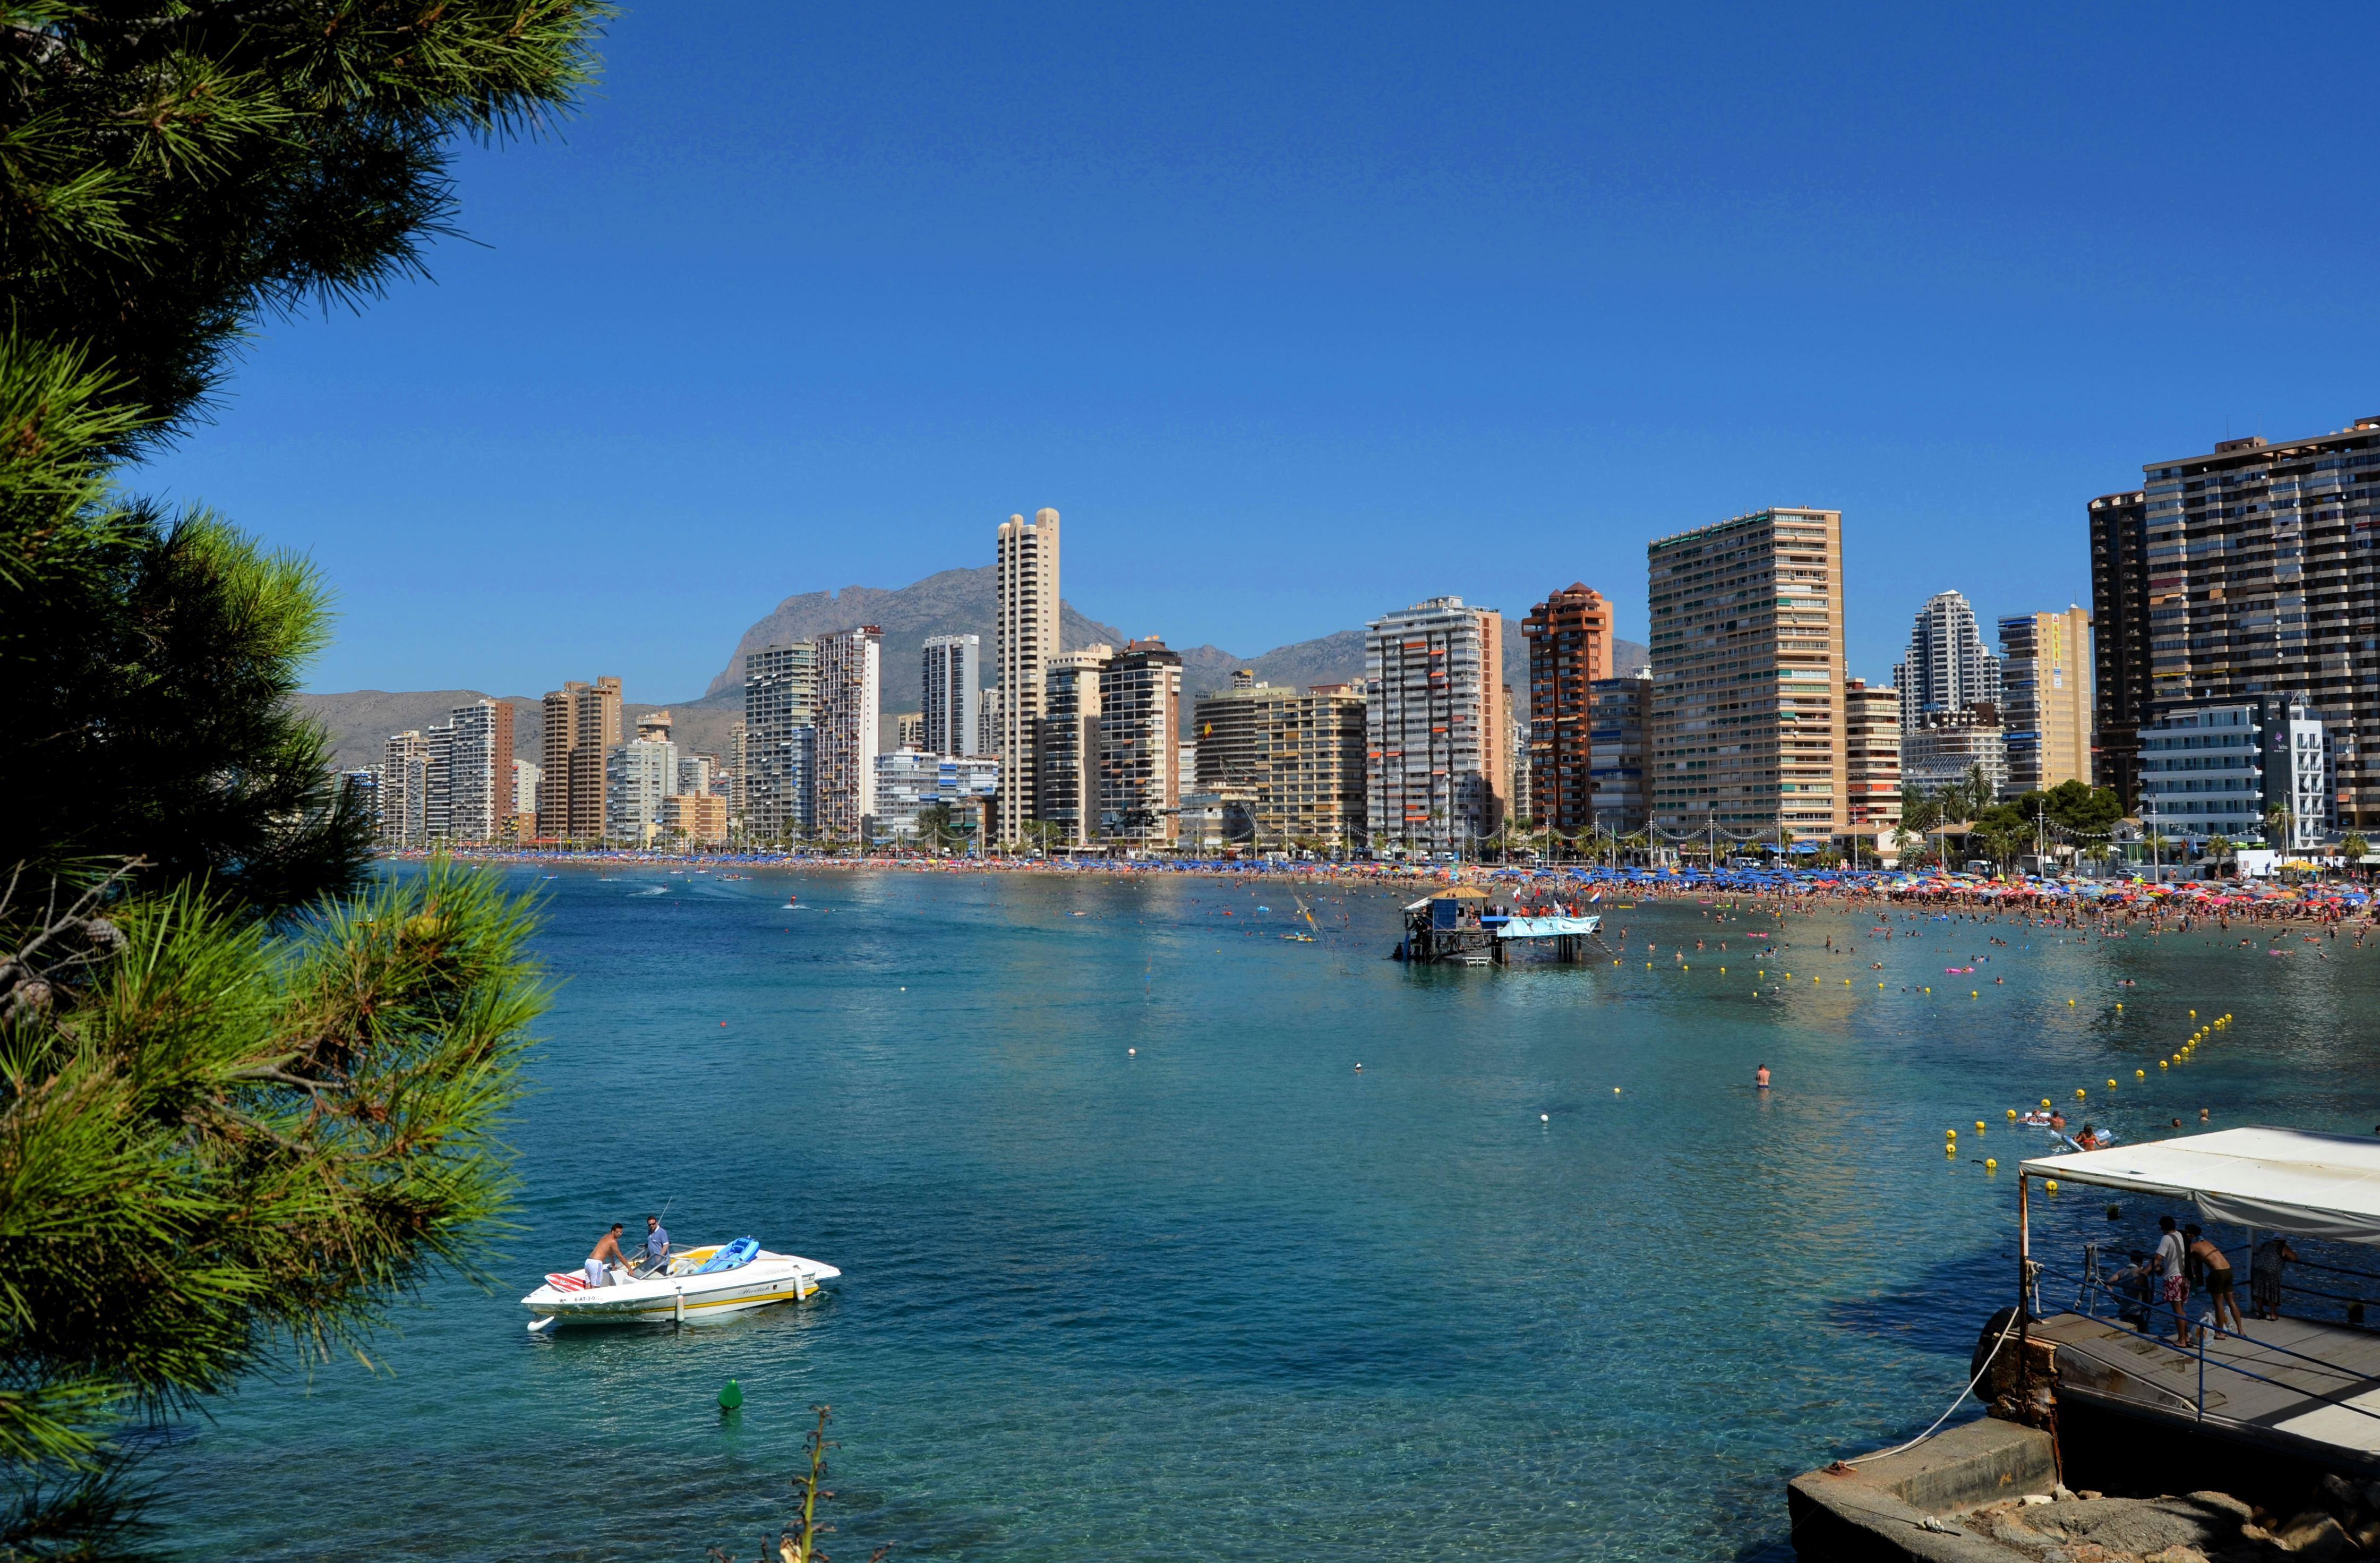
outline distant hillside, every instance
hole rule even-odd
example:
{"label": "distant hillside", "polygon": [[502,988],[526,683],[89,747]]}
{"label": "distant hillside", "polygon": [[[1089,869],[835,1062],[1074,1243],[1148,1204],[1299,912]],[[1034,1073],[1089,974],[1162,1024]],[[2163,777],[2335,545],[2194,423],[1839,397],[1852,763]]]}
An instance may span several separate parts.
{"label": "distant hillside", "polygon": [[[882,708],[887,711],[915,710],[919,703],[922,641],[932,635],[975,633],[983,638],[982,679],[988,685],[998,681],[992,658],[997,611],[996,566],[945,570],[897,591],[859,586],[790,597],[743,633],[733,654],[698,704],[731,708],[739,702],[744,654],[754,650],[873,622],[884,630]],[[1194,697],[1227,687],[1232,670],[1250,666],[1262,682],[1298,686],[1351,680],[1363,677],[1363,630],[1354,629],[1286,645],[1250,658],[1209,644],[1174,648],[1184,655],[1185,693]],[[1120,646],[1130,637],[1062,602],[1061,645],[1067,650],[1100,641]],[[1525,698],[1526,650],[1517,619],[1504,618],[1505,681]],[[1617,641],[1615,662],[1621,670],[1644,662],[1644,646]]]}
{"label": "distant hillside", "polygon": [[[328,729],[337,764],[345,770],[380,764],[385,740],[391,734],[445,722],[454,708],[488,697],[474,690],[398,692],[366,690],[298,696],[298,703]],[[673,737],[685,751],[725,754],[730,726],[740,714],[740,701],[731,708],[688,704],[672,705]],[[538,763],[541,749],[541,699],[516,695],[496,697],[515,710],[515,755]],[[636,718],[661,707],[631,702],[623,705],[625,732],[632,737]]]}
{"label": "distant hillside", "polygon": [[[945,570],[897,591],[858,586],[789,597],[743,633],[724,669],[711,680],[703,700],[739,699],[745,655],[751,651],[873,623],[882,629],[882,708],[888,711],[917,710],[921,695],[923,641],[935,635],[975,633],[983,639],[981,676],[986,685],[997,681],[992,662],[993,633],[997,619],[996,566]],[[1101,642],[1122,645],[1127,637],[1121,629],[1093,620],[1062,600],[1060,633],[1062,650]]]}

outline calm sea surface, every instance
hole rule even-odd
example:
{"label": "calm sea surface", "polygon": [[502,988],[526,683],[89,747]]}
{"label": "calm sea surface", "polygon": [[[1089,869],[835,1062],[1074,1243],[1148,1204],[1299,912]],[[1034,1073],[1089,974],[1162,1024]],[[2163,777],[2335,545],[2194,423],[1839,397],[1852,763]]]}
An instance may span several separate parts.
{"label": "calm sea surface", "polygon": [[[245,1388],[155,1456],[164,1543],[188,1558],[698,1559],[714,1543],[747,1557],[777,1527],[812,1403],[834,1406],[836,1557],[1010,1559],[1741,1558],[1787,1540],[1781,1483],[1799,1470],[1912,1435],[1949,1403],[1982,1322],[2010,1293],[2015,1160],[2045,1138],[2004,1127],[2005,1108],[2089,1088],[2091,1116],[2137,1136],[2178,1115],[2369,1133],[2380,1112],[2380,953],[2326,941],[2282,959],[2215,934],[2097,941],[2011,925],[1897,918],[1891,941],[1855,913],[1788,917],[1775,958],[1757,958],[1775,918],[1678,903],[1610,912],[1629,951],[1621,966],[1412,971],[1390,961],[1396,897],[1309,897],[1323,939],[1293,944],[1292,888],[1191,881],[779,873],[735,884],[646,871],[511,875],[551,899],[542,953],[563,983],[515,1130],[526,1199],[496,1295],[443,1285],[402,1314],[377,1375],[350,1362]],[[526,1334],[517,1297],[663,1203],[681,1244],[748,1234],[845,1270],[830,1298],[704,1327]],[[2068,1191],[2048,1218],[2058,1258],[2082,1235],[2138,1235],[2155,1215]],[[2195,1008],[2239,1017],[2187,1066],[2160,1072]],[[749,1398],[724,1417],[713,1397],[732,1376]]]}

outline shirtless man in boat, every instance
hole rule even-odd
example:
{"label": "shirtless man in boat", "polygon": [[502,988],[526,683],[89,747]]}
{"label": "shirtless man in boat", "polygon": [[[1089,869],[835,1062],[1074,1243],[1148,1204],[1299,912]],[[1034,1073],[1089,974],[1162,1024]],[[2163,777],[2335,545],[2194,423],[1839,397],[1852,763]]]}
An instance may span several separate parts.
{"label": "shirtless man in boat", "polygon": [[599,1240],[586,1262],[585,1270],[588,1285],[591,1288],[613,1284],[606,1262],[616,1263],[625,1270],[629,1263],[619,1247],[619,1239],[625,1228],[622,1223],[613,1223],[606,1233]]}

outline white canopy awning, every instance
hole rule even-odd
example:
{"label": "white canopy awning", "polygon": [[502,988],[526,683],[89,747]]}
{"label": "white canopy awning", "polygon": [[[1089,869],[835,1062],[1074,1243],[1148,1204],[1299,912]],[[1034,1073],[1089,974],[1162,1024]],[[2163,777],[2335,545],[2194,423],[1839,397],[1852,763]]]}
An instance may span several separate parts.
{"label": "white canopy awning", "polygon": [[2380,1141],[2268,1128],[2248,1128],[2024,1161],[2021,1170],[2027,1175],[2192,1200],[2206,1220],[2380,1246]]}

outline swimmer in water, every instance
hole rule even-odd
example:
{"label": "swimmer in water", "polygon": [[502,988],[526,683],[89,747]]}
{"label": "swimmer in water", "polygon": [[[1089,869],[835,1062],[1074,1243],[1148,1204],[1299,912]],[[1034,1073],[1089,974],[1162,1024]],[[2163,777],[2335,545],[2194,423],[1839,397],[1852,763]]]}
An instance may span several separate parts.
{"label": "swimmer in water", "polygon": [[1771,1079],[1769,1068],[1764,1063],[1755,1068],[1755,1089],[1766,1090],[1770,1087]]}

